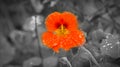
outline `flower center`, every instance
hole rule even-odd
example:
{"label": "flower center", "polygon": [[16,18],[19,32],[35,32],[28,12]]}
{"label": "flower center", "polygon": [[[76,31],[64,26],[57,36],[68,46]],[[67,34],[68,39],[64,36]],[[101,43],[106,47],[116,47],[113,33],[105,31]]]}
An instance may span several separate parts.
{"label": "flower center", "polygon": [[55,32],[57,35],[64,35],[69,33],[69,32],[63,24],[61,24]]}

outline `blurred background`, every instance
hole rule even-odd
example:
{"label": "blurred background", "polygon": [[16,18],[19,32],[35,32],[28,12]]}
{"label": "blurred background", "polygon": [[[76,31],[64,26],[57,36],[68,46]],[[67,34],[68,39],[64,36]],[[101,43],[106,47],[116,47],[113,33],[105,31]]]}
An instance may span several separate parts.
{"label": "blurred background", "polygon": [[[120,67],[120,0],[0,0],[0,67],[69,67],[71,66],[67,63],[68,60],[69,61],[72,67],[97,67],[99,66],[95,64],[97,63],[101,67]],[[77,16],[79,23],[79,29],[82,29],[85,33],[87,42],[86,42],[84,46],[89,52],[89,53],[81,49],[78,49],[78,47],[74,48],[67,52],[62,52],[59,54],[54,54],[54,52],[50,49],[46,47],[42,44],[40,39],[42,34],[45,30],[44,19],[45,21],[46,16],[55,11],[61,12],[66,11],[68,11],[73,13]],[[63,56],[67,57],[67,61],[62,58],[61,60],[61,57],[65,57]]]}

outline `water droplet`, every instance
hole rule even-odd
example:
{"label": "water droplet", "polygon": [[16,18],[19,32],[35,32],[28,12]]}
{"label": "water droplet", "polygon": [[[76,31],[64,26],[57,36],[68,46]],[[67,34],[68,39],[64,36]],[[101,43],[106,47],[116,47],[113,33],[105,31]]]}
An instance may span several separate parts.
{"label": "water droplet", "polygon": [[102,47],[106,47],[104,44]]}
{"label": "water droplet", "polygon": [[53,46],[56,46],[57,44],[58,43],[54,43]]}
{"label": "water droplet", "polygon": [[42,41],[45,42],[45,40]]}
{"label": "water droplet", "polygon": [[117,43],[116,41],[116,44],[120,44],[119,40]]}
{"label": "water droplet", "polygon": [[109,46],[113,44],[109,43],[106,45]]}
{"label": "water droplet", "polygon": [[109,48],[114,48],[112,46]]}
{"label": "water droplet", "polygon": [[80,38],[82,38],[80,34],[79,37]]}

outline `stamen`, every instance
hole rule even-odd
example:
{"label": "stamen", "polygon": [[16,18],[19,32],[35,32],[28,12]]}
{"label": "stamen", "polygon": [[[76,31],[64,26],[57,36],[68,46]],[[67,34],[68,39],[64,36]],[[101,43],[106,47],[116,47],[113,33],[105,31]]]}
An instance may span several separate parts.
{"label": "stamen", "polygon": [[64,28],[63,23],[60,27],[62,33],[64,33]]}
{"label": "stamen", "polygon": [[63,35],[68,34],[68,30],[66,28],[62,23],[57,30],[54,32],[59,35]]}

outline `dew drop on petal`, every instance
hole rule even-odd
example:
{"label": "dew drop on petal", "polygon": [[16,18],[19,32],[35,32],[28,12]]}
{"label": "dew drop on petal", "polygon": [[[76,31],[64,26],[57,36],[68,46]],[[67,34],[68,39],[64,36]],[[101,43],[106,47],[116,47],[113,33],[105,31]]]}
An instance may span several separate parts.
{"label": "dew drop on petal", "polygon": [[53,46],[56,46],[57,44],[58,43],[54,43]]}
{"label": "dew drop on petal", "polygon": [[79,37],[80,38],[82,38],[80,34]]}

